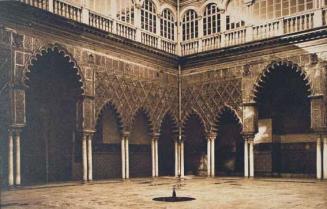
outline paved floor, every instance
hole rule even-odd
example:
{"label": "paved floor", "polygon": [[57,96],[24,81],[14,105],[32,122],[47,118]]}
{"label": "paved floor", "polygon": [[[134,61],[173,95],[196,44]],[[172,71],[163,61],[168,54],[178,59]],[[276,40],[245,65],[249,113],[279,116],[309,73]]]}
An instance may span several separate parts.
{"label": "paved floor", "polygon": [[[138,208],[152,208],[204,209],[208,208],[213,209],[228,209],[232,208],[241,209],[245,208],[250,209],[291,209],[308,208],[327,209],[327,182],[304,179],[269,179],[219,178],[189,178],[179,181],[173,178],[160,178],[155,180],[149,179],[134,179],[123,182],[121,181],[96,181],[90,184],[80,184],[76,183],[66,184],[61,184],[24,188],[17,190],[2,192],[2,208],[35,208],[39,209],[62,208],[74,208],[78,209],[95,208],[99,209],[104,208],[114,209],[121,208],[135,209]],[[152,198],[163,196],[170,196],[174,185],[176,186],[177,196],[184,196],[197,198],[196,200],[189,202],[170,203],[153,201]]]}

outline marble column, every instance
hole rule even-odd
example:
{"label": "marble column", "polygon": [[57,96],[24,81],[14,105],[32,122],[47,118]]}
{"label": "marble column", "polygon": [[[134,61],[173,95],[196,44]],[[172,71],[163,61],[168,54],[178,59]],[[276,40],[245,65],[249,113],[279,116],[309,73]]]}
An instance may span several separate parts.
{"label": "marble column", "polygon": [[90,134],[88,137],[88,153],[87,151],[88,155],[88,180],[91,181],[93,180],[93,167],[92,152],[92,137]]}
{"label": "marble column", "polygon": [[207,171],[208,173],[207,174],[209,178],[211,175],[211,140],[209,137],[207,140]]}
{"label": "marble column", "polygon": [[87,161],[87,137],[84,133],[82,141],[82,149],[83,165],[83,180],[86,181],[87,181],[88,177],[87,172],[88,172],[87,167],[88,162]]}
{"label": "marble column", "polygon": [[155,143],[155,171],[156,175],[154,176],[158,177],[159,175],[159,165],[158,154],[159,156],[158,149],[158,138],[156,138]]}
{"label": "marble column", "polygon": [[214,177],[215,177],[215,138],[212,138],[211,141],[211,176]]}
{"label": "marble column", "polygon": [[324,138],[323,147],[323,178],[326,179],[327,179],[327,138]]}
{"label": "marble column", "polygon": [[179,175],[179,147],[177,139],[174,143],[175,145],[175,177],[178,177]]}
{"label": "marble column", "polygon": [[16,185],[20,185],[21,183],[21,158],[20,151],[21,153],[20,144],[20,140],[21,142],[20,135],[20,130],[16,130],[15,132],[16,134],[15,138],[16,150],[16,174],[15,183]]}
{"label": "marble column", "polygon": [[126,172],[125,174],[126,169],[124,168],[126,168],[125,161],[125,137],[123,136],[121,140],[121,156],[122,160],[121,158],[122,162],[122,178],[125,179],[126,177]]}
{"label": "marble column", "polygon": [[8,136],[8,184],[9,186],[13,186],[14,184],[14,164],[13,141],[13,132],[10,130],[9,129]]}
{"label": "marble column", "polygon": [[155,139],[153,138],[151,142],[151,149],[152,163],[152,177],[155,177]]}
{"label": "marble column", "polygon": [[249,175],[250,177],[254,177],[254,142],[252,138],[249,142]]}
{"label": "marble column", "polygon": [[180,143],[180,171],[181,169],[180,174],[181,175],[179,176],[184,177],[184,143],[182,140]]}
{"label": "marble column", "polygon": [[125,162],[126,170],[125,175],[126,173],[126,179],[130,178],[129,177],[129,145],[128,136],[126,136],[125,141]]}
{"label": "marble column", "polygon": [[321,138],[319,137],[317,138],[316,149],[316,175],[317,179],[321,179],[322,177],[322,161],[321,144]]}
{"label": "marble column", "polygon": [[249,160],[248,156],[249,158],[248,151],[248,141],[246,140],[244,140],[244,175],[245,177],[249,177]]}

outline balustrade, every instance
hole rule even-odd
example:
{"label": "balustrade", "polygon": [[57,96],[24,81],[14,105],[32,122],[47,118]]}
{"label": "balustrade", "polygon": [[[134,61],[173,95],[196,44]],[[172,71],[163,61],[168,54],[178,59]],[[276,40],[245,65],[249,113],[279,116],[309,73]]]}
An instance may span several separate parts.
{"label": "balustrade", "polygon": [[313,28],[313,21],[314,13],[312,12],[308,13],[295,16],[287,17],[284,18],[284,33],[287,34],[301,31],[306,30]]}
{"label": "balustrade", "polygon": [[157,37],[154,35],[144,31],[142,31],[141,36],[141,42],[146,45],[153,47],[158,48],[158,37]]}
{"label": "balustrade", "polygon": [[54,0],[54,13],[67,18],[70,19],[81,22],[82,8],[71,4],[66,2],[67,1],[61,0]]}
{"label": "balustrade", "polygon": [[[180,44],[182,56],[196,53],[244,43],[251,41],[264,39],[287,34],[294,33],[311,29],[315,27],[320,27],[327,24],[327,8],[317,9],[304,12],[292,16],[284,17],[260,24],[243,27],[232,30],[226,31],[197,39],[186,41]],[[148,32],[122,21],[116,20],[82,7],[81,5],[75,5],[64,0],[18,0],[21,2],[45,10],[47,10],[61,16],[80,22],[84,23],[104,31],[114,33],[118,35],[135,41],[138,41],[146,45],[157,48],[169,53],[176,54],[177,46],[176,42],[164,38]],[[136,35],[139,37],[136,39]]]}
{"label": "balustrade", "polygon": [[93,12],[90,12],[89,15],[89,25],[96,28],[103,30],[107,32],[112,32],[113,26],[113,20],[110,19],[106,17],[100,15]]}

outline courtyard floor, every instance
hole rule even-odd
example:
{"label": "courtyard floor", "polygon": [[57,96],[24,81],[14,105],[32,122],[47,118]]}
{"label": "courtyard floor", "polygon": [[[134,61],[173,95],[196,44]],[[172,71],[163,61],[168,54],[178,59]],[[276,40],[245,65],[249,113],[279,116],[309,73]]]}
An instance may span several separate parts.
{"label": "courtyard floor", "polygon": [[[215,178],[193,178],[189,177],[182,180],[178,180],[174,178],[166,178],[153,179],[148,178],[142,179],[135,179],[124,181],[96,181],[86,184],[74,183],[54,184],[43,186],[24,187],[16,190],[4,191],[2,194],[2,208],[35,208],[39,209],[62,208],[74,208],[79,209],[94,208],[99,209],[103,208],[114,209],[126,208],[130,209],[145,208],[150,208],[207,209],[228,209],[232,208],[241,209],[245,208],[250,209],[291,209],[308,208],[327,209],[327,181],[320,181],[312,179],[259,178],[252,179],[238,178],[225,178],[221,177]],[[171,196],[173,186],[176,187],[177,196],[194,197],[195,201],[170,203],[152,201],[154,197]]]}

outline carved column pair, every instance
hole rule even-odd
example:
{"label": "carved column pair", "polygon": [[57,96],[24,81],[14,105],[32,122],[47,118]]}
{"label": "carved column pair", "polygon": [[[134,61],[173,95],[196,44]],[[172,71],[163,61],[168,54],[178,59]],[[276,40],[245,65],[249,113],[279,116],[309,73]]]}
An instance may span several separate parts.
{"label": "carved column pair", "polygon": [[8,184],[10,187],[15,186],[19,186],[21,183],[21,159],[20,155],[21,151],[20,146],[20,139],[21,129],[19,128],[8,129]]}
{"label": "carved column pair", "polygon": [[183,177],[184,175],[184,140],[183,142],[182,137],[181,134],[175,142],[175,177]]}
{"label": "carved column pair", "polygon": [[129,177],[129,142],[128,140],[129,132],[124,132],[122,136],[121,144],[121,148],[122,166],[122,178],[124,179],[128,179]]}
{"label": "carved column pair", "polygon": [[151,144],[152,163],[152,177],[157,177],[159,176],[159,172],[158,157],[158,144],[159,134],[155,134],[152,139]]}
{"label": "carved column pair", "polygon": [[84,132],[83,135],[82,144],[82,148],[83,166],[83,181],[92,181],[93,179],[93,172],[92,147],[92,142],[93,132]]}
{"label": "carved column pair", "polygon": [[244,148],[244,176],[247,177],[254,177],[254,137],[257,132],[258,119],[256,103],[252,102],[248,102],[250,103],[243,103],[243,126]]}
{"label": "carved column pair", "polygon": [[215,142],[216,134],[211,134],[208,136],[207,143],[207,165],[208,177],[214,177],[215,175]]}

